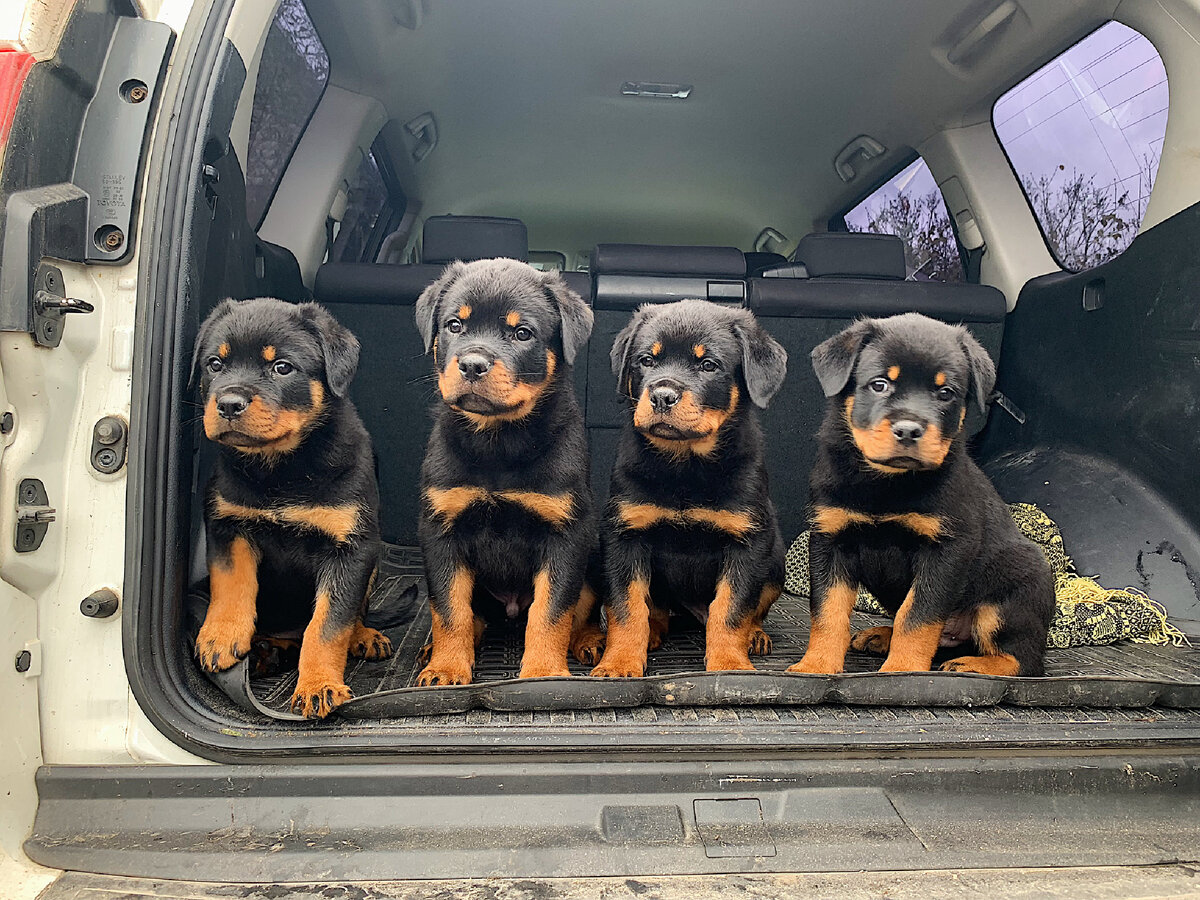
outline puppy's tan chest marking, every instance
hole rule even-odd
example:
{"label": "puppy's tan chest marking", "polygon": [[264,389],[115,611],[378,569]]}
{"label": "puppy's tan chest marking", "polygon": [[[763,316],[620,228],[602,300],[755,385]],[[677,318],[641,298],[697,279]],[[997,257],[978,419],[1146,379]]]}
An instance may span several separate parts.
{"label": "puppy's tan chest marking", "polygon": [[219,518],[229,518],[302,528],[323,533],[340,543],[346,543],[358,528],[361,507],[354,503],[330,506],[296,504],[265,508],[251,507],[235,503],[218,496],[213,507],[213,514]]}
{"label": "puppy's tan chest marking", "polygon": [[679,509],[650,504],[638,504],[621,501],[618,505],[618,514],[626,530],[644,530],[659,525],[673,525],[678,527],[705,526],[742,538],[756,527],[756,521],[748,512],[698,507]]}
{"label": "puppy's tan chest marking", "polygon": [[817,506],[811,520],[814,530],[834,536],[852,525],[866,525],[897,524],[927,539],[936,541],[944,535],[946,531],[943,520],[937,516],[919,513],[879,514],[870,514],[839,507]]}
{"label": "puppy's tan chest marking", "polygon": [[451,488],[427,488],[424,493],[426,501],[434,515],[442,520],[444,526],[448,529],[462,513],[473,504],[496,504],[503,502],[515,504],[558,529],[574,520],[574,500],[570,493],[548,494],[533,491],[507,490],[496,491],[474,486],[460,486]]}

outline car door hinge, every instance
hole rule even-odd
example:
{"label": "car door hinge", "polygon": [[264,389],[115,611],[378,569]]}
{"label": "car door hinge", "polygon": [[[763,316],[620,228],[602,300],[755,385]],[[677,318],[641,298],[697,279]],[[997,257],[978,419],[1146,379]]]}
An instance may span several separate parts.
{"label": "car door hinge", "polygon": [[50,523],[55,521],[56,510],[48,504],[48,496],[43,484],[39,479],[27,478],[20,482],[16,502],[16,526],[14,538],[14,547],[17,553],[31,552],[38,549],[42,543]]}
{"label": "car door hinge", "polygon": [[61,343],[64,327],[64,315],[71,313],[92,313],[95,307],[87,301],[66,297],[63,275],[59,268],[43,262],[38,267],[35,277],[33,295],[31,299],[34,325],[33,336],[36,343],[44,347],[56,347]]}

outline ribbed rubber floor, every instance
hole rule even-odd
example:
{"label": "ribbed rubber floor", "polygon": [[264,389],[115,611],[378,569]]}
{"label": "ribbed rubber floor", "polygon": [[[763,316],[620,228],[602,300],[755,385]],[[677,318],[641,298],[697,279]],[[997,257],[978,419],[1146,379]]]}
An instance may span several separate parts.
{"label": "ribbed rubber floor", "polygon": [[[765,625],[775,644],[770,656],[756,658],[757,673],[704,673],[702,628],[686,615],[674,616],[664,647],[651,653],[647,677],[611,681],[587,678],[517,681],[523,636],[517,623],[501,622],[489,627],[477,659],[474,684],[460,687],[415,688],[416,677],[423,664],[421,651],[430,639],[430,620],[418,550],[389,546],[370,605],[367,622],[383,629],[393,641],[394,656],[382,662],[351,661],[346,678],[356,698],[338,711],[343,719],[380,719],[407,716],[452,715],[474,710],[526,717],[539,712],[570,712],[599,711],[603,721],[614,718],[614,709],[630,709],[631,721],[641,721],[636,709],[660,709],[652,715],[671,715],[670,707],[732,707],[735,718],[751,707],[785,708],[835,703],[908,708],[984,708],[1000,704],[1027,707],[1137,708],[1151,706],[1190,708],[1200,706],[1200,649],[1124,644],[1048,651],[1046,679],[1009,679],[944,673],[878,674],[880,658],[851,652],[844,675],[829,677],[787,675],[783,671],[803,655],[808,632],[807,601],[785,594],[774,607]],[[232,696],[243,690],[253,695],[249,703],[264,715],[284,717],[297,674],[287,659],[280,671],[250,676],[250,667],[239,667],[220,679],[221,687]],[[586,676],[590,667],[569,661],[573,676]],[[856,628],[883,621],[856,613]],[[693,711],[685,720],[708,718]]]}

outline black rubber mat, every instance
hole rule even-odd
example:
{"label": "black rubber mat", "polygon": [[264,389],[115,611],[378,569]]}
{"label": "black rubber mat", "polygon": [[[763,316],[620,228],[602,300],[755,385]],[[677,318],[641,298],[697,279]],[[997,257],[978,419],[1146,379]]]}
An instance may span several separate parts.
{"label": "black rubber mat", "polygon": [[[474,709],[503,712],[641,707],[786,706],[836,703],[901,707],[985,707],[1000,704],[1035,707],[1121,708],[1155,706],[1200,708],[1200,649],[1124,644],[1048,650],[1045,678],[1007,678],[961,673],[879,673],[880,658],[851,651],[841,676],[790,675],[784,670],[803,656],[808,632],[807,600],[785,593],[774,606],[765,625],[775,644],[771,655],[755,658],[756,672],[705,673],[703,661],[703,629],[686,615],[674,616],[664,646],[650,654],[647,676],[637,679],[602,680],[585,677],[518,680],[523,633],[515,622],[490,625],[477,658],[473,685],[425,688],[413,686],[423,663],[421,650],[430,640],[430,616],[417,549],[388,546],[369,606],[366,622],[386,632],[394,646],[392,658],[382,661],[350,660],[346,680],[356,697],[337,711],[345,720],[459,713]],[[242,709],[275,718],[295,718],[287,709],[297,679],[293,660],[273,660],[274,671],[261,660],[244,662],[212,679]],[[197,590],[193,593],[196,628],[206,599]],[[855,613],[855,628],[886,621]],[[570,659],[572,676],[586,676],[590,668]]]}

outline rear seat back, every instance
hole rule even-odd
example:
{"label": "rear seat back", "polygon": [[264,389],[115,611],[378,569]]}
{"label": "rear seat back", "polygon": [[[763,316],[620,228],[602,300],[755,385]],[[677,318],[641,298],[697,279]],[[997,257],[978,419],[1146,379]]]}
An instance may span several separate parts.
{"label": "rear seat back", "polygon": [[[431,424],[429,410],[436,399],[436,384],[413,318],[416,300],[454,258],[466,261],[504,256],[528,260],[526,225],[512,218],[440,216],[427,219],[422,235],[423,263],[410,265],[392,265],[361,263],[326,263],[317,270],[313,297],[327,306],[337,319],[356,334],[362,345],[359,371],[350,393],[372,437],[378,457],[382,532],[386,539],[408,545],[416,544],[419,471]],[[588,273],[563,273],[569,285],[587,299],[592,291]],[[582,397],[586,376],[586,364],[576,369],[576,389]]]}
{"label": "rear seat back", "polygon": [[[1006,309],[1004,294],[992,287],[972,284],[907,281],[901,239],[885,235],[839,233],[808,236],[798,246],[793,264],[769,270],[749,280],[747,304],[766,328],[789,352],[789,369],[785,386],[761,416],[766,433],[771,486],[784,534],[790,538],[807,527],[804,512],[808,497],[807,475],[815,458],[814,436],[824,414],[825,400],[808,358],[812,348],[862,316],[879,317],[915,311],[952,324],[965,323],[995,360],[999,360]],[[966,427],[971,436],[980,430],[987,419],[972,408]]]}

